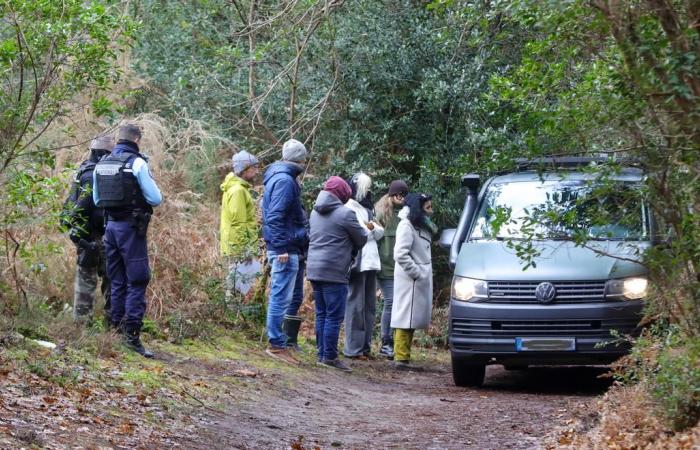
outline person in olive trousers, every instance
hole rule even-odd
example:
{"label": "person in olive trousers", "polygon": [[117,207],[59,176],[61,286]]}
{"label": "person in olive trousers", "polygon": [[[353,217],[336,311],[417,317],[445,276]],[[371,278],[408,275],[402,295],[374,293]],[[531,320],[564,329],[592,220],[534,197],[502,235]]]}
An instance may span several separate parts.
{"label": "person in olive trousers", "polygon": [[412,193],[406,199],[406,205],[399,214],[401,220],[398,226],[394,251],[395,267],[394,279],[395,289],[391,325],[395,330],[395,342],[394,347],[396,368],[407,368],[411,358],[411,344],[415,329],[427,329],[430,323],[432,311],[433,279],[431,252],[432,235],[437,233],[437,228],[430,220],[433,211],[431,195]]}

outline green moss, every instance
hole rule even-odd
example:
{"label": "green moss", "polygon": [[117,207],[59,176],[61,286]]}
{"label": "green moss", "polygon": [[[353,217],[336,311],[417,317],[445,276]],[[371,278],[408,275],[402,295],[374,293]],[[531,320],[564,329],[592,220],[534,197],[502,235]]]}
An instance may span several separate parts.
{"label": "green moss", "polygon": [[144,390],[152,392],[166,385],[167,381],[161,372],[153,369],[131,369],[121,372],[121,378],[135,387]]}

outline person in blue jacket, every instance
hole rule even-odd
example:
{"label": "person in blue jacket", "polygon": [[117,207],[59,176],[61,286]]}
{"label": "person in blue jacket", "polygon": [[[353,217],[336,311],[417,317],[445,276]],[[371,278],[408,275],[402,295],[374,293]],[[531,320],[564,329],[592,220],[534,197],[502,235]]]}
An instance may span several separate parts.
{"label": "person in blue jacket", "polygon": [[263,177],[264,193],[262,205],[263,237],[266,243],[268,260],[271,266],[271,282],[266,322],[269,345],[266,354],[291,364],[300,363],[287,347],[287,337],[283,330],[283,322],[286,311],[291,301],[299,269],[299,259],[308,244],[307,219],[301,201],[301,188],[296,178],[304,171],[307,155],[306,147],[297,140],[291,139],[284,143],[282,150],[282,160],[271,164],[267,169]]}
{"label": "person in blue jacket", "polygon": [[111,154],[100,160],[94,169],[93,198],[96,205],[104,208],[107,220],[104,239],[108,275],[111,281],[111,324],[124,334],[124,341],[127,346],[143,356],[150,358],[154,355],[144,347],[140,339],[140,334],[146,307],[145,293],[150,277],[146,234],[153,208],[162,202],[162,195],[151,174],[146,157],[140,153],[139,143],[143,134],[137,125],[127,124],[120,128],[117,143]]}

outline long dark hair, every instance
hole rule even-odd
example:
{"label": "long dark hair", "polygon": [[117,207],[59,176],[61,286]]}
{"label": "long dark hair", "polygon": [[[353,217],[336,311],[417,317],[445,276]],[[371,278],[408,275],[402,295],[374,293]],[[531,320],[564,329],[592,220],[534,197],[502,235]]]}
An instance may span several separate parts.
{"label": "long dark hair", "polygon": [[405,204],[409,209],[409,213],[408,218],[414,227],[424,227],[426,215],[423,209],[424,204],[432,199],[432,196],[424,193],[410,193],[405,200]]}

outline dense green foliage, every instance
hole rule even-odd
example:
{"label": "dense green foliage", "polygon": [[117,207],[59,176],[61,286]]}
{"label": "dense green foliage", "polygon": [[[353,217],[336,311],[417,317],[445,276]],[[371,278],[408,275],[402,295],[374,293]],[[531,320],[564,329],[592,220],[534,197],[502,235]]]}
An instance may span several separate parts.
{"label": "dense green foliage", "polygon": [[[508,110],[500,110],[487,94],[491,77],[503,73],[511,62],[519,59],[520,46],[526,34],[523,27],[509,24],[483,6],[466,16],[458,10],[435,14],[420,3],[359,1],[339,5],[325,16],[317,12],[324,2],[293,2],[259,7],[257,25],[248,25],[251,2],[206,2],[171,2],[164,9],[161,2],[144,2],[143,20],[151,25],[145,28],[136,52],[141,70],[152,80],[152,89],[163,96],[144,95],[148,99],[142,108],[186,113],[205,120],[216,130],[240,145],[268,157],[268,162],[279,156],[279,142],[294,135],[309,143],[315,154],[311,170],[318,180],[308,186],[311,192],[328,173],[347,175],[357,170],[366,170],[378,180],[377,195],[392,178],[405,177],[418,189],[429,191],[442,199],[438,204],[441,222],[454,223],[461,203],[461,192],[454,188],[457,175],[468,169],[485,173],[497,167],[492,156],[511,141]],[[296,77],[291,74],[302,41],[309,38],[301,53]],[[255,63],[253,98],[249,85],[252,59]],[[251,26],[255,31],[255,51],[251,53]],[[313,34],[308,31],[316,16],[319,22]],[[165,15],[169,20],[155,22],[151,19]],[[278,17],[293,4],[292,12]],[[293,101],[296,115],[289,111]]]}

